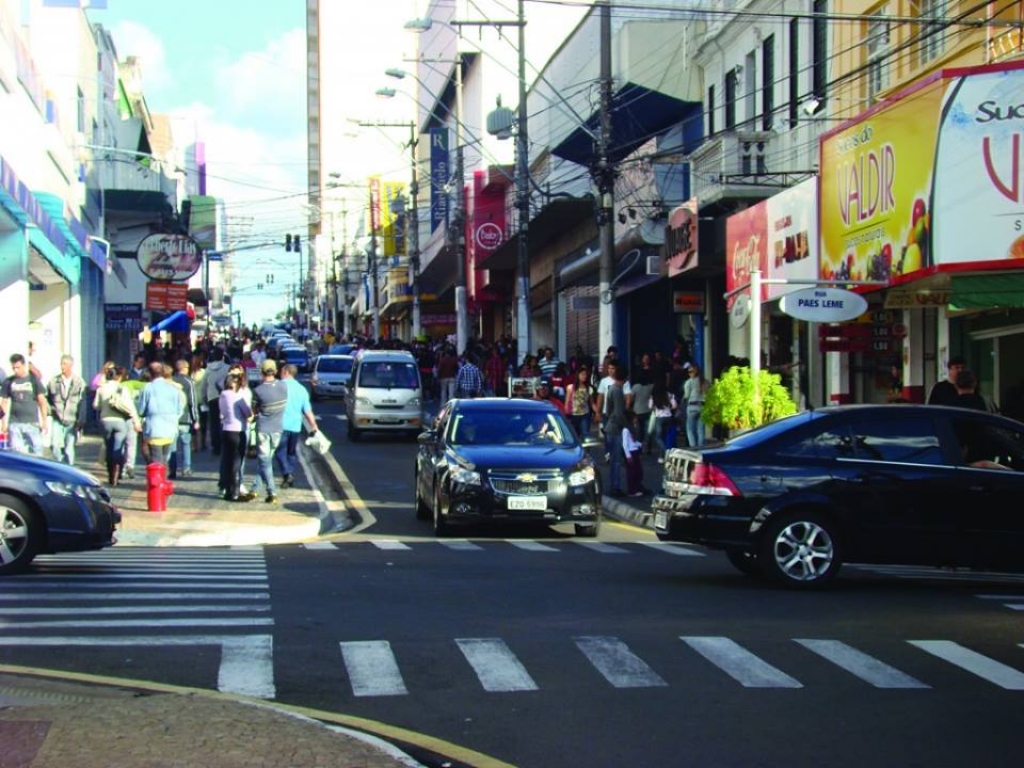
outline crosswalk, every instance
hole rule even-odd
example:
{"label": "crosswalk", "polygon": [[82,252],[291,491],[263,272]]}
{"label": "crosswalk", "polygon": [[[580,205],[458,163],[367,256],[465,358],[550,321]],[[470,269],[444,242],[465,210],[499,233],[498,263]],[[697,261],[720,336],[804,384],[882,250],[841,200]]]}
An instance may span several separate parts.
{"label": "crosswalk", "polygon": [[272,618],[268,576],[263,547],[216,550],[179,548],[143,549],[130,548],[37,557],[31,574],[4,578],[0,595],[0,649],[19,647],[165,647],[216,646],[221,650],[217,689],[267,699],[274,699]]}
{"label": "crosswalk", "polygon": [[604,555],[622,555],[647,551],[655,551],[672,556],[693,557],[706,557],[705,551],[669,542],[650,541],[613,544],[585,539],[547,540],[543,541],[528,539],[497,539],[476,541],[447,538],[410,542],[394,539],[374,538],[335,542],[319,541],[303,543],[301,547],[312,550],[345,550],[351,547],[372,547],[378,550],[390,552],[406,552],[439,547],[443,549],[461,552],[483,552],[494,546],[503,546],[526,552],[541,553],[565,552],[580,549]]}

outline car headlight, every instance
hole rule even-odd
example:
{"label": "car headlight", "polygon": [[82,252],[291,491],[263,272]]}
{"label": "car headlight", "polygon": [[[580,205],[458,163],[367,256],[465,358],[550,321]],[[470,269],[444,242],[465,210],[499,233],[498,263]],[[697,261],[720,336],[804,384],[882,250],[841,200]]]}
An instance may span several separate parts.
{"label": "car headlight", "polygon": [[408,404],[409,407],[414,407],[419,408],[421,405],[421,399],[418,397],[413,397],[409,399]]}
{"label": "car headlight", "polygon": [[450,476],[453,482],[464,485],[481,485],[481,476],[479,472],[459,466],[453,466],[450,472]]}
{"label": "car headlight", "polygon": [[59,481],[46,481],[45,484],[50,491],[57,494],[67,496],[77,496],[81,498],[94,498],[87,486]]}
{"label": "car headlight", "polygon": [[585,485],[594,481],[596,474],[593,466],[585,466],[577,469],[570,473],[568,477],[568,482],[569,486],[580,486]]}

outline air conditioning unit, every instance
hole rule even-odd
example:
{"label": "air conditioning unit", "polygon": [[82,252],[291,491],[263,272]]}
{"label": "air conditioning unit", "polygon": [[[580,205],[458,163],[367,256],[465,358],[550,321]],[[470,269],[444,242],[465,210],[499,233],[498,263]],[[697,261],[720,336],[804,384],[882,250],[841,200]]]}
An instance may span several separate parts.
{"label": "air conditioning unit", "polygon": [[663,258],[657,255],[647,256],[646,273],[649,276],[655,275],[653,276],[661,275],[663,271]]}

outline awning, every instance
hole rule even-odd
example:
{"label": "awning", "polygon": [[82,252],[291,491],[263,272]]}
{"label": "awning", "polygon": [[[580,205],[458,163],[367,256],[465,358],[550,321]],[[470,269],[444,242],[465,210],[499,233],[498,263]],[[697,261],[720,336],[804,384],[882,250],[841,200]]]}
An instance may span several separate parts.
{"label": "awning", "polygon": [[958,310],[971,309],[1014,308],[1024,307],[1024,271],[964,275],[953,274],[952,279],[952,295],[950,301],[951,308]]}
{"label": "awning", "polygon": [[187,311],[183,310],[178,310],[168,315],[150,327],[152,332],[167,331],[173,333],[184,333],[190,331],[191,325]]}

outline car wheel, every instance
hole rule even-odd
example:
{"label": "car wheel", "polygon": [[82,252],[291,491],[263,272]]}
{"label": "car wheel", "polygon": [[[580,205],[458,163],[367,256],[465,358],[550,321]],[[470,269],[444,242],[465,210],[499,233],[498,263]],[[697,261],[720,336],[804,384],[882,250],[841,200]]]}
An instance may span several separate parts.
{"label": "car wheel", "polygon": [[450,528],[442,514],[439,490],[434,493],[433,518],[433,525],[435,536],[440,537],[444,537],[448,535]]}
{"label": "car wheel", "polygon": [[414,474],[414,501],[417,520],[425,520],[430,519],[430,510],[420,495],[418,467]]}
{"label": "car wheel", "polygon": [[42,523],[35,514],[23,501],[9,495],[0,495],[0,575],[13,574],[25,570],[34,558],[40,548],[44,534]]}
{"label": "car wheel", "polygon": [[748,551],[742,550],[727,550],[726,556],[730,563],[738,570],[744,574],[751,576],[760,576],[764,574],[759,560],[756,555]]}
{"label": "car wheel", "polygon": [[824,516],[810,511],[798,512],[783,515],[769,522],[762,540],[759,560],[767,576],[787,586],[799,588],[812,588],[822,586],[836,576],[842,564],[839,539],[834,524]]}
{"label": "car wheel", "polygon": [[595,538],[599,535],[600,527],[600,522],[594,522],[596,523],[578,524],[580,523],[575,524],[575,533],[576,537],[587,538]]}

